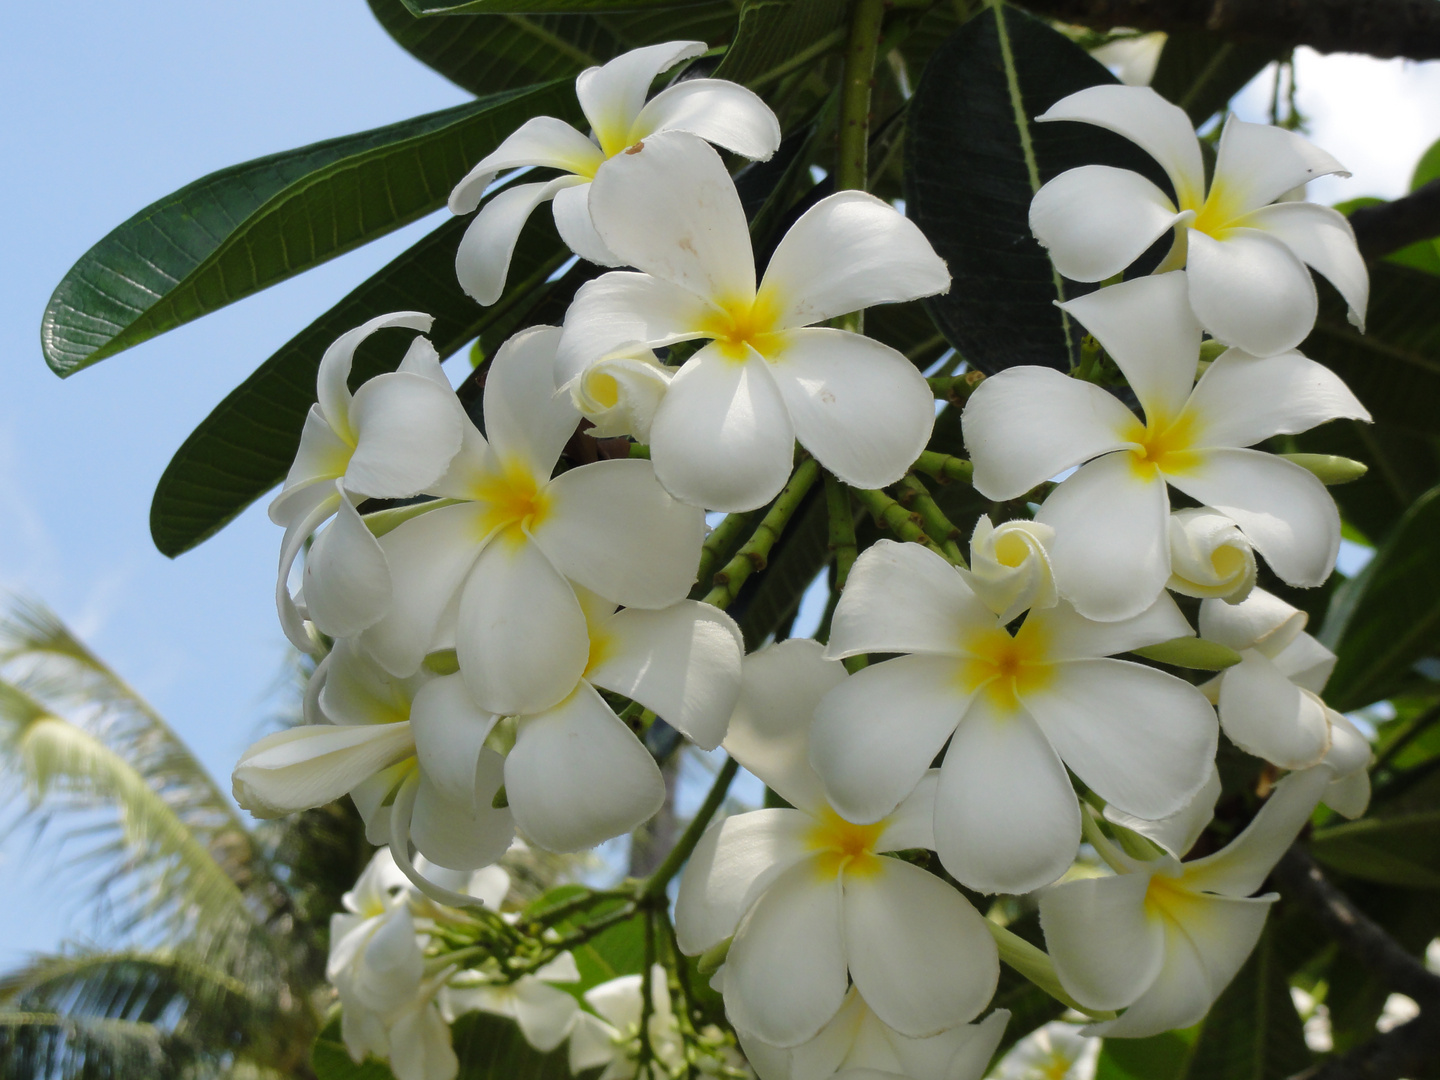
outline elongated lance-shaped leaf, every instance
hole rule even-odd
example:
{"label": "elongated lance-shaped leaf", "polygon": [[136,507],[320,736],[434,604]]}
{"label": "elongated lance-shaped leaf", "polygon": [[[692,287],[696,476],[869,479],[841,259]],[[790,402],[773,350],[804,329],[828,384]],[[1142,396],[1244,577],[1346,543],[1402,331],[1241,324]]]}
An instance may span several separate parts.
{"label": "elongated lance-shaped leaf", "polygon": [[454,185],[473,165],[530,116],[546,113],[573,120],[579,113],[572,86],[564,81],[511,91],[374,130],[262,158],[216,172],[147,207],[101,240],[69,271],[52,296],[42,320],[42,349],[51,368],[62,377],[285,279],[411,222],[441,205]]}
{"label": "elongated lance-shaped leaf", "polygon": [[717,77],[761,85],[772,81],[776,74],[798,68],[796,60],[813,59],[841,45],[848,22],[848,6],[828,0],[796,0],[792,3],[776,3],[772,0],[748,0],[742,7],[739,28],[734,41],[716,72]]}
{"label": "elongated lance-shaped leaf", "polygon": [[575,13],[598,12],[602,13],[644,11],[688,6],[705,0],[607,0],[470,0],[458,3],[453,0],[403,0],[406,7],[416,16],[471,14],[522,14],[560,12]]}

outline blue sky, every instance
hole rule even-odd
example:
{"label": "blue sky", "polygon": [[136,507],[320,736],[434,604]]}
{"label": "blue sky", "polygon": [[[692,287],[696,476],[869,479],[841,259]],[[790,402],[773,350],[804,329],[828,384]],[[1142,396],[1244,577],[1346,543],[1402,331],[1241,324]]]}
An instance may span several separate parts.
{"label": "blue sky", "polygon": [[[257,506],[203,547],[172,562],[153,550],[146,517],[154,484],[176,447],[224,394],[303,326],[430,226],[426,221],[61,382],[46,369],[37,344],[40,315],[54,285],[87,248],[134,211],[189,181],[231,163],[456,104],[466,95],[395,47],[360,0],[248,0],[243,5],[142,0],[80,2],[20,5],[10,15],[0,48],[0,138],[8,165],[0,180],[10,212],[0,219],[0,387],[0,586],[46,601],[161,710],[217,777],[226,777],[239,752],[287,699],[281,687],[287,651],[271,603],[279,535]],[[1399,194],[1416,157],[1440,132],[1440,73],[1435,65],[1384,64],[1359,58],[1301,58],[1301,100],[1317,140],[1356,169],[1354,181],[1317,185],[1317,199]],[[59,888],[64,860],[12,838],[0,846],[0,970],[90,926],[83,896]],[[1269,94],[1266,86],[1247,98],[1252,116]]]}

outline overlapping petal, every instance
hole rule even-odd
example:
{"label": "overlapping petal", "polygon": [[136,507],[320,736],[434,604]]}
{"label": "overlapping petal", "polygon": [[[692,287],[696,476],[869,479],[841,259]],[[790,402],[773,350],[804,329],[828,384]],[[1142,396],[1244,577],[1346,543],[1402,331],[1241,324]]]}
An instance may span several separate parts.
{"label": "overlapping petal", "polygon": [[655,133],[674,130],[686,132],[752,160],[768,160],[780,146],[781,134],[778,119],[761,98],[752,91],[727,80],[696,78],[681,81],[666,88],[645,104],[633,122],[630,132],[631,139],[644,139]]}
{"label": "overlapping petal", "polygon": [[1231,228],[1221,241],[1191,228],[1189,232],[1187,270],[1191,305],[1200,322],[1221,342],[1238,347],[1257,356],[1269,356],[1294,349],[1313,328],[1319,302],[1309,270],[1290,247],[1276,237],[1258,229]]}
{"label": "overlapping petal", "polygon": [[349,637],[357,635],[384,617],[392,601],[391,578],[385,554],[348,497],[338,501],[336,517],[316,538],[306,558],[303,573],[303,587],[308,616],[320,630],[333,637]]}
{"label": "overlapping petal", "polygon": [[[469,224],[457,248],[455,263],[456,276],[464,292],[483,305],[492,305],[499,300],[503,292],[514,250],[523,227],[537,207],[576,186],[589,184],[585,178],[567,174],[545,182],[510,185],[491,198]],[[557,203],[557,224],[561,217]]]}
{"label": "overlapping petal", "polygon": [[335,801],[370,776],[414,754],[414,738],[407,723],[376,725],[301,725],[264,737],[245,751],[233,773],[233,792],[238,803],[259,817],[275,817]]}
{"label": "overlapping petal", "polygon": [[1198,446],[1248,447],[1275,435],[1300,433],[1332,419],[1344,418],[1369,421],[1370,414],[1338,376],[1320,364],[1292,351],[1259,359],[1236,349],[1228,350],[1205,370],[1185,409],[1195,425],[1195,441]]}
{"label": "overlapping petal", "polygon": [[1062,883],[1040,895],[1040,916],[1049,951],[1062,985],[1076,1000],[1095,1010],[1112,1010],[1132,1004],[1154,982],[1165,959],[1165,934],[1162,922],[1147,915],[1144,903],[1151,878],[1149,873],[1135,873],[1103,878],[1092,878]]}
{"label": "overlapping petal", "polygon": [[1057,270],[1068,279],[1087,282],[1102,281],[1124,270],[1185,216],[1176,210],[1169,197],[1148,179],[1130,170],[1101,165],[1087,165],[1065,171],[1042,186],[1029,205],[1029,225],[1036,238],[1046,247]]}

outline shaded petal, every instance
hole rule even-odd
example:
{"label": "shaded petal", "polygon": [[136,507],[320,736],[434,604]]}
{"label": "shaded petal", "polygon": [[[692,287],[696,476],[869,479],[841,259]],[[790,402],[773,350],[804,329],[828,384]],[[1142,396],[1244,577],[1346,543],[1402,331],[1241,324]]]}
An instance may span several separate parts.
{"label": "shaded petal", "polygon": [[1274,572],[1290,585],[1312,588],[1323,583],[1333,569],[1339,546],[1340,525],[1337,507],[1321,482],[1306,469],[1273,455],[1246,449],[1217,449],[1206,452],[1200,464],[1180,475],[1166,477],[1178,490],[1234,519]]}
{"label": "shaded petal", "polygon": [[317,392],[318,404],[325,418],[337,435],[353,445],[354,435],[350,415],[351,396],[348,385],[354,353],[361,342],[380,329],[401,328],[427,333],[433,324],[433,317],[425,313],[411,311],[380,315],[341,335],[326,350],[321,359],[317,374]]}
{"label": "shaded petal", "polygon": [[1057,587],[1082,615],[1095,620],[1114,621],[1136,616],[1153,605],[1170,576],[1168,528],[1169,500],[1165,483],[1158,471],[1123,452],[1104,456],[1086,465],[1051,492],[1035,519],[1056,529],[1050,552]]}
{"label": "shaded petal", "polygon": [[1051,682],[1042,691],[1022,693],[1022,701],[1067,766],[1088,786],[1122,811],[1153,820],[1178,811],[1201,789],[1210,774],[1218,739],[1218,725],[1212,707],[1191,684],[1153,668],[1114,659],[1076,660],[1057,666]]}
{"label": "shaded petal", "polygon": [[1277,668],[1293,683],[1318,695],[1322,691],[1337,662],[1337,656],[1309,634],[1300,633],[1290,644],[1279,650],[1267,650],[1266,654],[1272,658]]}
{"label": "shaded petal", "polygon": [[[706,751],[720,744],[740,693],[743,640],[734,620],[711,605],[685,600],[659,611],[625,609],[604,625],[605,641],[597,664],[593,660],[585,675],[592,684],[639,701]],[[595,637],[592,631],[592,654],[595,650]]]}
{"label": "shaded petal", "polygon": [[1269,204],[1284,194],[1318,177],[1332,173],[1347,177],[1351,174],[1333,157],[1298,134],[1275,126],[1242,121],[1233,115],[1228,117],[1218,145],[1211,195],[1239,215]]}
{"label": "shaded petal", "polygon": [[921,545],[882,539],[863,551],[855,562],[835,610],[826,655],[836,659],[868,652],[905,652],[963,656],[962,641],[971,633],[996,627],[996,616],[980,601],[950,563]]}
{"label": "shaded petal", "polygon": [[467,227],[457,247],[455,265],[457,279],[464,292],[482,305],[492,305],[498,301],[504,290],[513,253],[522,229],[535,209],[568,188],[586,183],[585,178],[567,175],[546,182],[513,185],[505,188],[488,201]]}
{"label": "shaded petal", "polygon": [[794,429],[786,404],[766,362],[752,350],[744,362],[732,361],[713,345],[702,349],[679,370],[655,414],[651,430],[651,454],[657,477],[669,492],[691,505],[730,512],[754,509],[771,500],[783,487],[790,474],[794,451]]}
{"label": "shaded petal", "polygon": [[1087,1034],[1121,1037],[1145,1037],[1176,1028],[1188,1026],[1201,1018],[1213,1001],[1205,971],[1195,950],[1182,930],[1172,924],[1166,924],[1161,967],[1154,980],[1135,1003],[1118,1019],[1083,1029]]}
{"label": "shaded petal", "polygon": [[677,501],[659,483],[651,463],[640,458],[597,462],[562,473],[544,489],[551,510],[533,529],[534,541],[561,573],[608,600],[630,607],[657,608],[668,606],[683,598],[695,581],[705,532],[704,513],[697,507]]}
{"label": "shaded petal", "polygon": [[1222,789],[1218,770],[1212,764],[1208,778],[1200,790],[1180,811],[1156,820],[1141,819],[1110,806],[1106,806],[1103,817],[1109,821],[1146,837],[1176,859],[1181,859],[1189,852],[1213,817],[1213,811]]}
{"label": "shaded petal", "polygon": [[737,190],[717,152],[701,139],[680,131],[658,133],[608,161],[596,175],[589,198],[592,221],[603,242],[624,262],[662,280],[719,303],[750,302],[755,294],[754,262],[746,217]]}
{"label": "shaded petal", "polygon": [[553,117],[541,116],[529,119],[472,169],[450,193],[448,205],[454,215],[468,214],[478,206],[486,189],[499,173],[509,169],[532,166],[557,168],[572,174],[591,176],[605,157],[593,142],[570,125]]}
{"label": "shaded petal", "polygon": [[757,94],[729,80],[696,78],[676,83],[659,92],[641,110],[630,129],[630,137],[636,141],[664,131],[684,131],[752,160],[768,160],[780,146],[781,132],[777,117]]}
{"label": "shaded petal", "polygon": [[375,498],[403,498],[419,494],[439,479],[460,448],[465,417],[460,402],[448,385],[442,388],[420,374],[399,371],[377,376],[360,387],[352,401],[351,416],[358,443],[345,471],[344,484],[348,492]]}
{"label": "shaded petal", "polygon": [[998,949],[979,914],[953,887],[918,867],[896,860],[882,860],[877,871],[844,874],[845,945],[852,979],[869,1006],[884,1023],[909,1037],[926,1037],[974,1018],[988,1003],[999,979]]}
{"label": "shaded petal", "polygon": [[1029,225],[1037,240],[1047,249],[1056,269],[1065,277],[1082,282],[1102,281],[1124,270],[1182,218],[1167,195],[1146,178],[1133,171],[1102,165],[1087,165],[1064,171],[1041,187],[1030,204]]}
{"label": "shaded petal", "polygon": [[1018,497],[1037,485],[1091,458],[1129,445],[1129,433],[1138,426],[1135,415],[1107,391],[1048,368],[1026,366],[1007,369],[984,380],[973,392],[962,416],[964,440],[974,463],[974,487],[989,499],[1004,500]]}
{"label": "shaded petal", "polygon": [[584,670],[590,648],[585,618],[571,586],[533,542],[506,534],[483,548],[466,582],[459,606],[456,641],[460,671],[477,704],[484,710],[502,715],[519,715],[539,712],[558,704],[573,691]]}
{"label": "shaded petal", "polygon": [[1231,604],[1243,601],[1254,589],[1257,571],[1253,548],[1237,525],[1228,518],[1208,508],[1191,508],[1171,512],[1169,526],[1171,575],[1166,587],[1177,594],[1193,597],[1221,599]]}
{"label": "shaded petal", "polygon": [[573,253],[586,260],[601,266],[621,266],[624,262],[607,248],[594,227],[589,210],[589,182],[582,182],[556,192],[552,206],[555,223],[561,238]]}
{"label": "shaded petal", "polygon": [[1011,1015],[1008,1009],[994,1009],[979,1023],[959,1026],[939,1035],[923,1040],[892,1038],[891,1042],[907,1076],[930,1076],[943,1077],[947,1080],[977,1080],[986,1074],[990,1062],[1000,1043]]}
{"label": "shaded petal", "polygon": [[1317,314],[1317,293],[1309,271],[1293,251],[1278,238],[1257,229],[1239,228],[1228,230],[1222,241],[1190,228],[1187,268],[1192,309],[1203,326],[1218,340],[1258,356],[1272,356],[1295,348],[1311,331]]}
{"label": "shaded petal", "polygon": [[578,1075],[587,1070],[609,1065],[617,1059],[619,1033],[608,1024],[594,1016],[581,1011],[577,1016],[569,1036],[568,1051],[568,1061],[572,1074]]}
{"label": "shaded petal", "polygon": [[1096,622],[1079,615],[1070,605],[1062,603],[1053,608],[1031,613],[1024,624],[1039,632],[1038,639],[1044,642],[1047,658],[1053,661],[1097,658],[1134,650],[1194,633],[1172,598],[1163,591],[1146,610],[1131,618],[1112,622]]}
{"label": "shaded petal", "polygon": [[1288,680],[1267,657],[1255,650],[1244,650],[1240,663],[1224,671],[1220,681],[1219,714],[1225,733],[1240,749],[1287,769],[1305,768],[1319,763],[1329,749],[1330,734],[1324,706]]}
{"label": "shaded petal", "polygon": [[1347,819],[1353,820],[1362,816],[1368,808],[1371,795],[1371,784],[1368,772],[1363,769],[1341,777],[1333,782],[1327,787],[1322,800],[1326,806]]}
{"label": "shaded petal", "polygon": [[884,828],[875,842],[875,850],[882,853],[912,849],[934,850],[934,808],[940,773],[938,769],[929,769],[911,792],[884,821]]}
{"label": "shaded petal", "polygon": [[684,60],[702,55],[707,47],[703,41],[672,41],[648,46],[628,51],[600,66],[593,66],[582,71],[576,81],[576,92],[580,105],[607,154],[614,154],[623,148],[636,119],[642,112],[652,83],[660,74]]}
{"label": "shaded petal", "polygon": [[1190,310],[1186,274],[1181,271],[1142,277],[1104,288],[1059,305],[1083,324],[1115,361],[1136,395],[1152,428],[1173,421],[1185,406],[1195,380],[1202,334],[1201,327]]}
{"label": "shaded petal", "polygon": [[1363,332],[1369,292],[1369,279],[1365,261],[1359,252],[1352,228],[1345,216],[1332,208],[1302,202],[1284,202],[1264,207],[1246,216],[1244,224],[1269,233],[1282,241],[1304,262],[1327,278],[1347,302],[1349,321]]}
{"label": "shaded petal", "polygon": [[946,869],[966,886],[984,892],[1024,893],[1055,881],[1069,867],[1080,841],[1080,811],[1063,764],[1034,720],[1023,711],[997,711],[983,694],[976,698],[947,750],[936,799],[936,849]]}
{"label": "shaded petal", "polygon": [[708,827],[688,861],[680,882],[675,911],[675,931],[682,952],[696,956],[734,934],[745,913],[778,876],[812,853],[804,837],[813,826],[813,819],[802,811],[787,809],[763,809],[724,818]]}
{"label": "shaded petal", "polygon": [[474,804],[478,797],[477,764],[486,739],[499,717],[477,707],[460,675],[454,674],[429,681],[416,693],[410,715],[418,762],[425,777],[446,799],[464,805]]}
{"label": "shaded petal", "polygon": [[821,784],[808,759],[809,730],[818,702],[847,677],[842,663],[825,659],[820,645],[813,640],[792,638],[766,647],[744,658],[741,694],[722,745],[742,765],[793,806],[814,813],[827,806]]}
{"label": "shaded petal", "polygon": [[397,1080],[451,1080],[458,1075],[459,1062],[452,1045],[451,1031],[432,1002],[422,1007],[406,1012],[389,1029],[390,1050],[389,1064]]}
{"label": "shaded petal", "polygon": [[665,798],[665,786],[654,760],[627,726],[619,720],[593,688],[582,682],[576,692],[555,708],[522,722],[516,744],[505,760],[505,782],[510,805],[518,827],[532,841],[552,852],[579,851],[631,830],[660,810]]}
{"label": "shaded petal", "polygon": [[1148,87],[1133,87],[1107,84],[1089,87],[1057,101],[1037,121],[1070,120],[1085,122],[1113,131],[1136,143],[1159,162],[1175,186],[1180,203],[1198,203],[1204,194],[1204,169],[1198,143],[1189,118],[1181,108],[1170,103]]}
{"label": "shaded petal", "polygon": [[537,1050],[546,1053],[556,1049],[570,1033],[579,1011],[579,1005],[573,996],[537,978],[521,978],[514,986],[515,1018],[527,1042]]}
{"label": "shaded petal", "polygon": [[582,285],[566,312],[563,333],[556,356],[555,383],[563,387],[590,364],[626,346],[638,343],[655,347],[706,335],[704,329],[720,312],[700,295],[646,274],[614,270]]}
{"label": "shaded petal", "polygon": [[280,622],[285,635],[296,648],[311,655],[322,653],[323,649],[310,635],[289,589],[289,577],[295,561],[314,530],[334,513],[344,498],[336,483],[315,485],[315,500],[311,502],[305,515],[287,527],[282,541],[278,567],[275,599]]}
{"label": "shaded petal", "polygon": [[334,521],[316,537],[305,560],[302,587],[309,617],[320,630],[333,637],[352,637],[373,625],[385,615],[391,603],[391,577],[384,551],[349,499],[340,499]]}
{"label": "shaded petal", "polygon": [[1255,649],[1272,658],[1277,657],[1300,638],[1308,621],[1308,615],[1287,602],[1263,589],[1256,588],[1242,603],[1234,604],[1206,601],[1201,604],[1198,622],[1202,637],[1225,645],[1237,651]]}
{"label": "shaded petal", "polygon": [[947,657],[904,656],[862,669],[829,692],[817,706],[810,736],[810,759],[832,805],[845,819],[860,824],[876,822],[890,814],[915,788],[963,717],[973,696],[961,681],[961,662]]}
{"label": "shaded petal", "polygon": [[1154,982],[1164,961],[1165,932],[1161,919],[1148,916],[1145,900],[1152,875],[1139,872],[1111,877],[1085,879],[1062,883],[1044,891],[1039,898],[1039,911],[1047,948],[1062,986],[1079,1002],[1095,1010],[1114,1010],[1130,1005]]}
{"label": "shaded petal", "polygon": [[1194,445],[1198,447],[1248,447],[1274,435],[1299,433],[1332,419],[1345,418],[1370,421],[1370,414],[1338,376],[1322,365],[1293,351],[1261,359],[1231,348],[1212,364],[1202,376],[1186,408],[1194,424]]}
{"label": "shaded petal", "polygon": [[262,738],[245,751],[234,771],[232,783],[235,801],[258,817],[275,817],[333,802],[372,775],[414,754],[414,741],[407,723],[379,725],[300,725]]}
{"label": "shaded petal", "polygon": [[343,476],[354,448],[335,433],[317,404],[312,404],[306,415],[299,446],[282,490],[271,502],[267,511],[272,523],[287,527],[306,516],[317,501],[333,494],[334,483],[327,483]]}
{"label": "shaded petal", "polygon": [[510,810],[492,808],[492,800],[504,779],[504,759],[492,750],[484,749],[471,759],[472,789],[457,800],[433,782],[422,767],[410,830],[415,847],[434,865],[454,870],[469,870],[494,864],[502,857],[514,839],[515,827]]}
{"label": "shaded petal", "polygon": [[923,376],[901,353],[871,338],[836,329],[810,328],[785,332],[783,349],[772,358],[771,374],[782,395],[798,440],[825,468],[849,485],[873,490],[899,480],[925,447],[934,424],[934,396]]}
{"label": "shaded petal", "polygon": [[760,896],[740,925],[727,956],[724,996],[727,1015],[733,1024],[778,1047],[793,1047],[810,1039],[836,1014],[845,997],[847,985],[841,878],[820,873],[814,860],[806,860],[784,873]]}
{"label": "shaded petal", "polygon": [[562,450],[580,423],[580,417],[568,395],[557,394],[553,374],[555,353],[561,334],[559,327],[536,326],[513,335],[499,348],[485,376],[484,415],[489,446],[503,463],[519,458],[540,485],[549,479]]}
{"label": "shaded petal", "polygon": [[906,301],[949,291],[950,274],[922,232],[890,204],[862,191],[845,191],[828,196],[809,208],[790,228],[770,257],[756,303],[773,312],[775,329],[805,326],[878,304]]}

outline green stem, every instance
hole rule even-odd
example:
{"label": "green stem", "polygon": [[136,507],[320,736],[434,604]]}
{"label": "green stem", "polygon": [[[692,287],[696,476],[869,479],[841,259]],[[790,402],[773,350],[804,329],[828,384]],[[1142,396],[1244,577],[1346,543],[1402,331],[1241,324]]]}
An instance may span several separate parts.
{"label": "green stem", "polygon": [[939,546],[948,559],[959,566],[967,565],[958,543],[963,534],[934,501],[925,485],[912,474],[907,474],[901,481],[900,502],[918,515],[926,532]]}
{"label": "green stem", "polygon": [[852,489],[857,499],[865,509],[869,511],[878,525],[887,529],[904,541],[919,543],[943,555],[936,544],[924,529],[919,515],[908,511],[881,490]]}
{"label": "green stem", "polygon": [[564,921],[573,915],[608,900],[627,899],[632,895],[628,891],[614,890],[594,890],[541,911],[527,921],[542,927],[550,927]]}
{"label": "green stem", "polygon": [[825,490],[828,519],[828,546],[833,555],[836,565],[835,589],[837,593],[843,589],[858,554],[854,523],[854,515],[847,486],[828,472],[825,476]]}
{"label": "green stem", "polygon": [[1091,1010],[1078,1003],[1065,991],[1058,978],[1052,960],[1045,952],[1012,932],[989,919],[984,919],[985,924],[995,941],[1002,960],[1009,966],[1040,989],[1062,1003],[1097,1020],[1113,1019],[1116,1013]]}
{"label": "green stem", "polygon": [[[930,376],[926,380],[936,398],[958,407],[963,407],[975,390],[984,380],[984,373],[976,371],[970,371],[957,375],[951,374]],[[958,354],[955,362],[959,362]]]}
{"label": "green stem", "polygon": [[930,451],[923,451],[911,468],[927,475],[943,483],[955,481],[969,484],[973,482],[973,466],[971,462],[961,458]]}
{"label": "green stem", "polygon": [[737,548],[743,535],[752,522],[753,512],[728,514],[710,533],[703,544],[697,580],[706,582],[714,573],[717,565]]}
{"label": "green stem", "polygon": [[696,846],[713,816],[723,801],[734,778],[738,774],[739,764],[732,758],[727,758],[700,808],[674,847],[646,882],[640,894],[642,900],[654,902],[664,897],[669,881],[677,874]]}
{"label": "green stem", "polygon": [[836,182],[837,190],[866,190],[868,185],[868,156],[869,122],[873,76],[884,14],[884,0],[853,0],[842,81],[841,114]]}
{"label": "green stem", "polygon": [[1104,833],[1099,824],[1098,814],[1090,803],[1082,803],[1082,832],[1085,840],[1090,843],[1102,860],[1113,870],[1119,873],[1128,869],[1129,865],[1121,849]]}
{"label": "green stem", "polygon": [[819,467],[813,458],[807,458],[796,469],[785,488],[780,493],[749,539],[736,554],[715,576],[715,587],[703,598],[704,602],[723,609],[733,602],[744,582],[757,570],[764,568],[768,554],[819,475]]}
{"label": "green stem", "polygon": [[639,1029],[639,1050],[636,1074],[637,1078],[651,1076],[650,1071],[646,1067],[654,1056],[650,1035],[650,1023],[654,1012],[653,970],[656,962],[653,921],[654,912],[647,908],[643,920],[643,961],[641,990],[642,1006]]}

